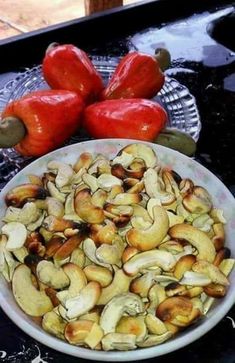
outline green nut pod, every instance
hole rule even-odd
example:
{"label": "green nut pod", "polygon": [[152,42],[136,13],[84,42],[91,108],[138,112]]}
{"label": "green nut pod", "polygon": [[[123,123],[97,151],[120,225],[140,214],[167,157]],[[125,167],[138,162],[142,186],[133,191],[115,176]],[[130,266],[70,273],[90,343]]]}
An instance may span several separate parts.
{"label": "green nut pod", "polygon": [[166,129],[161,131],[157,138],[154,142],[157,144],[176,150],[188,156],[191,156],[195,153],[196,149],[196,143],[190,135],[184,132],[180,131],[176,129]]}

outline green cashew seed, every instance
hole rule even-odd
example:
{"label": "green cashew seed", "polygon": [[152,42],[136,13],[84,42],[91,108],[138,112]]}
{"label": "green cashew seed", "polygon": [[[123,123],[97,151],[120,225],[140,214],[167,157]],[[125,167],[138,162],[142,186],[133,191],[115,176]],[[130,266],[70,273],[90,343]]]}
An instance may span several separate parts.
{"label": "green cashew seed", "polygon": [[196,143],[190,135],[184,132],[174,129],[165,129],[160,133],[155,141],[155,143],[178,151],[188,156],[192,156],[195,153],[196,149]]}
{"label": "green cashew seed", "polygon": [[23,122],[19,119],[15,117],[6,117],[0,121],[0,147],[2,148],[6,148],[14,146],[23,139],[26,133],[26,130],[24,125]]}
{"label": "green cashew seed", "polygon": [[171,63],[171,56],[168,50],[163,48],[157,48],[155,51],[155,57],[157,60],[162,71],[164,71],[169,68],[169,67]]}

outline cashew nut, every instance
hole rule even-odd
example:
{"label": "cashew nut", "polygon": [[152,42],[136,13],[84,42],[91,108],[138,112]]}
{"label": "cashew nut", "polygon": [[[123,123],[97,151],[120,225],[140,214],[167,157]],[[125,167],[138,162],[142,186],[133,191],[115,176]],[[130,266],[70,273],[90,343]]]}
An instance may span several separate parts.
{"label": "cashew nut", "polygon": [[135,161],[130,165],[130,169],[128,169],[124,167],[120,164],[116,164],[112,165],[111,170],[112,175],[113,175],[121,180],[123,180],[127,178],[131,178],[140,179],[142,178],[146,169],[145,163],[142,159],[141,162],[135,162]]}
{"label": "cashew nut", "polygon": [[94,322],[87,320],[80,320],[76,321],[70,322],[66,325],[64,333],[65,337],[69,343],[73,344],[78,345],[84,344],[85,339],[88,335],[91,330],[94,323]]}
{"label": "cashew nut", "polygon": [[137,193],[118,193],[114,198],[109,200],[108,202],[115,205],[121,205],[125,206],[126,205],[130,205],[139,203],[142,199],[142,198],[141,194]]}
{"label": "cashew nut", "polygon": [[163,321],[169,322],[177,326],[182,326],[184,327],[189,325],[197,318],[201,315],[200,309],[194,307],[192,302],[189,298],[177,296],[178,297],[170,297],[164,300],[157,308],[156,313],[157,317]]}
{"label": "cashew nut", "polygon": [[128,261],[128,260],[139,252],[136,248],[131,246],[127,246],[123,252],[122,257],[122,262],[124,263]]}
{"label": "cashew nut", "polygon": [[106,335],[107,334],[115,331],[118,322],[122,316],[126,312],[130,315],[136,315],[144,311],[144,307],[141,299],[138,295],[131,293],[125,293],[113,297],[105,306],[102,312],[100,319],[100,325]]}
{"label": "cashew nut", "polygon": [[57,188],[53,182],[49,181],[47,184],[47,187],[49,192],[51,196],[52,197],[63,203],[65,202],[66,197],[65,193],[60,192]]}
{"label": "cashew nut", "polygon": [[219,223],[226,224],[226,220],[223,215],[223,211],[222,209],[214,208],[210,211],[210,216],[214,221],[215,223]]}
{"label": "cashew nut", "polygon": [[53,305],[52,305],[51,301],[44,291],[40,291],[36,289],[32,282],[30,269],[24,264],[20,264],[15,270],[12,281],[12,288],[14,296],[18,304],[25,313],[31,316],[42,316],[53,309]]}
{"label": "cashew nut", "polygon": [[215,248],[212,242],[206,234],[202,231],[188,224],[178,224],[170,228],[168,232],[171,237],[175,239],[182,239],[187,241],[195,247],[198,251],[197,259],[200,260],[205,260],[209,262],[213,262],[215,258],[216,253]]}
{"label": "cashew nut", "polygon": [[81,268],[83,268],[85,264],[85,255],[84,251],[80,248],[75,248],[71,254],[70,261],[70,262],[75,264],[79,266]]}
{"label": "cashew nut", "polygon": [[154,335],[152,334],[147,336],[147,337],[144,341],[137,344],[140,347],[145,348],[143,347],[148,347],[155,346],[162,343],[172,337],[172,333],[168,331],[160,335]]}
{"label": "cashew nut", "polygon": [[215,235],[214,236],[212,240],[215,247],[216,251],[220,250],[224,245],[225,238],[225,234],[224,225],[221,223],[215,223],[213,226],[213,230]]}
{"label": "cashew nut", "polygon": [[6,195],[5,197],[5,201],[7,206],[21,207],[29,200],[41,199],[45,199],[47,195],[47,191],[43,188],[40,186],[33,184],[22,184],[18,186],[17,186],[9,191]]}
{"label": "cashew nut", "polygon": [[88,169],[92,163],[93,159],[92,154],[88,152],[83,152],[79,157],[79,158],[75,164],[74,163],[73,169],[74,169],[76,173],[82,168]]}
{"label": "cashew nut", "polygon": [[149,214],[147,210],[142,206],[139,204],[133,204],[132,206],[133,212],[133,216],[138,217],[142,217],[144,220],[149,222],[152,223],[152,219]]}
{"label": "cashew nut", "polygon": [[148,298],[150,303],[147,309],[148,313],[156,315],[155,314],[155,312],[157,307],[160,303],[166,299],[166,293],[164,287],[159,284],[160,283],[155,283],[150,289],[148,293]]}
{"label": "cashew nut", "polygon": [[123,154],[122,153],[124,152],[131,155],[135,158],[139,158],[144,160],[146,165],[148,168],[152,168],[156,166],[158,161],[157,157],[155,153],[152,148],[147,145],[138,143],[134,143],[125,147],[119,152],[118,156]]}
{"label": "cashew nut", "polygon": [[99,187],[97,178],[94,176],[88,173],[85,173],[82,175],[82,179],[85,184],[89,187],[92,193],[96,192],[96,191]]}
{"label": "cashew nut", "polygon": [[194,255],[190,254],[180,257],[175,266],[174,271],[174,275],[177,279],[181,279],[186,271],[187,271],[191,270],[192,266],[196,261],[196,257]]}
{"label": "cashew nut", "polygon": [[3,236],[0,236],[0,271],[3,275],[5,279],[9,282],[12,280],[12,277],[15,269],[19,264],[13,257],[11,253],[6,249],[7,239],[5,235],[1,235]]}
{"label": "cashew nut", "polygon": [[131,316],[122,316],[122,317],[119,321],[116,327],[116,331],[117,333],[128,334],[132,334],[136,335],[136,342],[140,342],[143,341],[147,334],[147,329],[144,316],[139,316],[135,317]]}
{"label": "cashew nut", "polygon": [[154,220],[152,225],[148,229],[144,230],[139,230],[135,228],[130,229],[126,234],[126,239],[129,245],[133,246],[142,251],[150,250],[158,246],[162,241],[166,235],[169,227],[169,221],[166,210],[158,205],[153,208],[153,214]]}
{"label": "cashew nut", "polygon": [[132,350],[136,348],[136,336],[133,334],[113,333],[108,333],[110,334],[106,334],[102,340],[102,348],[106,351],[112,350],[127,351]]}
{"label": "cashew nut", "polygon": [[83,242],[83,249],[86,256],[93,262],[97,265],[105,267],[109,269],[111,269],[111,267],[109,264],[99,261],[96,255],[96,246],[94,242],[91,238],[86,238]]}
{"label": "cashew nut", "polygon": [[148,271],[139,277],[135,278],[131,283],[130,287],[130,291],[141,296],[142,297],[147,297],[149,290],[151,287],[154,281],[154,272],[150,271]]}
{"label": "cashew nut", "polygon": [[50,170],[51,169],[57,170],[57,174],[56,176],[55,183],[58,188],[61,188],[69,184],[73,177],[74,173],[73,169],[70,165],[56,160],[53,160],[49,162],[47,166]]}
{"label": "cashew nut", "polygon": [[101,288],[99,284],[99,283],[92,281],[87,284],[80,292],[78,296],[66,300],[65,306],[67,310],[67,317],[70,319],[77,317],[84,314],[93,308],[97,303],[101,293]]}
{"label": "cashew nut", "polygon": [[43,220],[42,227],[46,228],[49,232],[63,232],[65,229],[70,228],[74,228],[78,227],[78,224],[77,224],[71,220],[67,220],[63,218],[56,217],[52,215],[49,215]]}
{"label": "cashew nut", "polygon": [[104,156],[100,154],[99,153],[93,162],[90,166],[88,170],[88,173],[91,174],[95,174],[110,173],[111,168],[110,165],[109,160]]}
{"label": "cashew nut", "polygon": [[51,312],[47,312],[43,317],[42,322],[42,328],[49,333],[63,340],[65,339],[64,336],[64,332],[66,324],[62,318],[57,314],[53,311],[49,311]]}
{"label": "cashew nut", "polygon": [[192,225],[197,228],[205,232],[210,232],[212,226],[214,222],[212,218],[210,218],[209,214],[205,213],[200,215],[196,218],[193,221]]}
{"label": "cashew nut", "polygon": [[183,200],[183,204],[186,209],[190,212],[193,213],[202,214],[207,213],[211,210],[212,206],[212,204],[211,197],[207,191],[207,190],[202,187],[198,186],[194,186],[192,190],[184,196]]}
{"label": "cashew nut", "polygon": [[132,162],[134,160],[134,156],[131,154],[127,153],[124,151],[122,151],[120,155],[116,156],[112,161],[112,165],[119,164],[120,164],[124,167],[128,167]]}
{"label": "cashew nut", "polygon": [[84,343],[87,345],[92,349],[93,349],[99,344],[102,339],[104,335],[102,328],[96,323],[94,322],[91,329],[86,337],[85,336]]}
{"label": "cashew nut", "polygon": [[2,233],[6,235],[8,238],[6,246],[7,251],[13,251],[22,247],[24,244],[26,240],[27,236],[27,232],[26,228],[22,223],[16,222],[9,222],[2,227]]}
{"label": "cashew nut", "polygon": [[112,283],[108,286],[102,289],[101,295],[97,303],[97,305],[104,305],[108,303],[111,299],[117,295],[127,292],[128,292],[131,280],[131,278],[124,273],[122,269],[119,269],[115,271],[114,277]]}
{"label": "cashew nut", "polygon": [[213,281],[205,274],[192,271],[186,271],[183,276],[184,277],[180,280],[180,284],[184,285],[193,286],[206,286],[208,285]]}
{"label": "cashew nut", "polygon": [[48,214],[56,217],[61,218],[64,216],[65,212],[63,203],[57,199],[52,197],[47,197],[46,200]]}
{"label": "cashew nut", "polygon": [[65,305],[66,301],[69,299],[74,297],[78,295],[81,290],[86,286],[87,282],[86,276],[83,271],[80,267],[72,263],[67,263],[69,264],[65,264],[62,268],[65,273],[68,277],[70,282],[69,288],[66,290],[59,291],[56,295],[62,304],[63,305]]}
{"label": "cashew nut", "polygon": [[103,263],[110,264],[114,264],[118,265],[121,259],[121,257],[125,247],[125,245],[122,239],[118,234],[113,240],[111,245],[103,243],[96,251],[96,256],[99,261]]}
{"label": "cashew nut", "polygon": [[175,171],[167,169],[163,169],[162,172],[162,178],[165,185],[165,188],[167,192],[172,193],[178,198],[180,195],[178,183],[181,178]]}
{"label": "cashew nut", "polygon": [[159,335],[161,335],[167,332],[167,329],[164,323],[158,318],[152,314],[147,314],[145,318],[145,322],[149,332],[152,334]]}
{"label": "cashew nut", "polygon": [[170,239],[165,242],[161,243],[158,248],[161,249],[163,249],[170,252],[178,257],[178,254],[183,253],[185,252],[183,246],[179,242]]}
{"label": "cashew nut", "polygon": [[210,278],[212,282],[216,284],[220,284],[224,286],[228,286],[229,284],[229,282],[226,276],[222,273],[218,267],[206,261],[198,261],[192,266],[192,270],[195,272],[201,273],[204,274]]}
{"label": "cashew nut", "polygon": [[167,213],[169,221],[169,227],[171,227],[177,224],[180,224],[184,222],[184,217],[173,213],[172,212],[167,210]]}
{"label": "cashew nut", "polygon": [[118,178],[110,174],[108,174],[104,173],[99,176],[97,180],[98,187],[106,191],[110,191],[113,186],[118,185],[122,185],[122,181]]}
{"label": "cashew nut", "polygon": [[99,266],[91,265],[87,266],[86,266],[83,271],[89,282],[90,281],[95,281],[99,283],[102,287],[105,287],[109,285],[112,281],[113,277],[111,272],[107,268]]}
{"label": "cashew nut", "polygon": [[107,192],[101,189],[98,189],[97,191],[92,194],[91,199],[91,203],[95,206],[102,208],[103,208],[105,203],[106,203],[107,197]]}
{"label": "cashew nut", "polygon": [[35,203],[31,202],[27,202],[23,207],[24,208],[19,208],[13,207],[11,206],[7,208],[5,216],[3,220],[5,222],[18,222],[27,225],[31,223],[36,221],[39,216],[39,211]]}
{"label": "cashew nut", "polygon": [[108,244],[112,244],[113,239],[117,236],[117,229],[114,223],[110,222],[112,223],[108,223],[104,226],[97,224],[95,224],[91,225],[90,230],[90,238],[93,239],[96,244],[104,244],[102,243]]}
{"label": "cashew nut", "polygon": [[56,289],[62,289],[68,286],[70,282],[69,279],[65,273],[62,269],[63,268],[57,268],[51,261],[41,260],[37,265],[36,272],[38,277],[40,281],[49,286]]}
{"label": "cashew nut", "polygon": [[102,223],[104,220],[104,214],[103,209],[92,204],[91,199],[91,197],[89,189],[84,189],[82,190],[76,194],[74,204],[76,213],[78,214],[80,218],[89,223]]}
{"label": "cashew nut", "polygon": [[58,248],[54,254],[53,259],[54,257],[54,262],[57,262],[62,261],[68,258],[75,249],[80,245],[84,238],[83,235],[83,233],[77,232],[77,233],[69,238]]}
{"label": "cashew nut", "polygon": [[150,198],[154,198],[159,199],[162,205],[166,205],[170,204],[174,202],[175,198],[174,194],[168,192],[161,189],[159,178],[157,171],[154,169],[149,168],[144,174],[144,183],[146,192]]}
{"label": "cashew nut", "polygon": [[139,271],[152,266],[157,266],[161,267],[164,271],[168,271],[172,269],[175,265],[176,261],[173,255],[170,253],[166,251],[160,250],[152,250],[150,251],[142,252],[129,259],[123,266],[123,270],[129,275],[131,276],[135,276]]}

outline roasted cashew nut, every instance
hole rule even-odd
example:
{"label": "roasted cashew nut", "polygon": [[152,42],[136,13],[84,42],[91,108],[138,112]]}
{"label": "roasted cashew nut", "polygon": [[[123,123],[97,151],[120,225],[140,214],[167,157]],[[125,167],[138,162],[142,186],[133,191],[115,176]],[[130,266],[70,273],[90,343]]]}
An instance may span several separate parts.
{"label": "roasted cashew nut", "polygon": [[55,183],[58,188],[61,188],[69,184],[72,179],[74,175],[74,171],[72,167],[68,164],[56,160],[52,160],[47,165],[49,169],[52,169],[57,171],[56,180],[55,178]]}
{"label": "roasted cashew nut", "polygon": [[118,234],[113,240],[111,245],[103,243],[96,251],[96,256],[99,261],[103,263],[118,265],[121,259],[121,257],[125,247],[125,245],[122,239]]}
{"label": "roasted cashew nut", "polygon": [[65,264],[62,268],[64,272],[68,277],[70,282],[69,287],[67,290],[63,290],[58,292],[56,295],[62,304],[63,305],[65,305],[66,301],[69,299],[74,297],[78,295],[81,290],[86,286],[87,282],[86,276],[82,269],[78,266],[72,263],[67,263],[69,264]]}
{"label": "roasted cashew nut", "polygon": [[11,253],[6,249],[7,239],[8,238],[4,235],[0,236],[0,272],[9,283],[12,279],[13,274],[15,270],[15,269],[19,264],[13,257]]}
{"label": "roasted cashew nut", "polygon": [[178,224],[170,228],[168,232],[172,239],[180,239],[188,241],[191,244],[198,250],[197,260],[205,260],[209,262],[213,262],[215,258],[216,253],[215,248],[212,242],[208,236],[202,231],[188,224]]}
{"label": "roasted cashew nut", "polygon": [[103,209],[92,204],[91,199],[91,195],[89,189],[83,189],[77,193],[75,197],[74,204],[75,210],[79,217],[86,222],[91,223],[102,223],[104,220],[104,214]]}
{"label": "roasted cashew nut", "polygon": [[157,308],[156,312],[156,316],[164,322],[169,322],[177,326],[182,326],[184,327],[189,325],[197,318],[202,314],[198,308],[194,308],[193,303],[189,298],[178,296],[170,297],[164,300]]}
{"label": "roasted cashew nut", "polygon": [[174,202],[176,198],[175,198],[174,194],[161,189],[159,177],[157,171],[154,169],[149,168],[144,174],[144,183],[146,192],[150,198],[155,198],[159,199],[162,205],[168,205]]}
{"label": "roasted cashew nut", "polygon": [[210,278],[212,282],[216,284],[220,284],[224,286],[228,286],[229,284],[229,282],[226,276],[222,273],[218,267],[206,261],[198,261],[192,266],[192,270],[195,272],[204,274]]}
{"label": "roasted cashew nut", "polygon": [[72,319],[84,314],[91,310],[95,305],[96,305],[101,293],[101,288],[99,284],[99,283],[92,281],[87,284],[80,292],[78,296],[66,300],[65,306],[67,310],[66,316],[70,319]]}
{"label": "roasted cashew nut", "polygon": [[7,251],[13,251],[22,247],[24,244],[26,240],[27,236],[27,230],[25,226],[21,223],[17,222],[9,222],[2,227],[2,233],[6,235],[8,238],[6,246]]}
{"label": "roasted cashew nut", "polygon": [[4,222],[18,222],[27,225],[37,220],[40,214],[38,209],[35,203],[31,202],[27,202],[22,208],[11,207],[13,206],[8,207],[4,218]]}
{"label": "roasted cashew nut", "polygon": [[136,342],[140,342],[144,340],[147,334],[147,328],[145,323],[145,319],[144,315],[140,315],[142,316],[122,316],[118,323],[116,327],[116,331],[117,333],[128,334],[132,334],[136,335]]}
{"label": "roasted cashew nut", "polygon": [[116,350],[123,351],[127,351],[131,350],[136,349],[136,335],[132,334],[115,333],[110,333],[106,334],[102,340],[102,346],[105,351]]}
{"label": "roasted cashew nut", "polygon": [[51,301],[44,291],[40,291],[36,289],[32,282],[31,277],[31,272],[29,268],[24,264],[20,264],[15,270],[12,281],[12,288],[14,296],[17,302],[23,311],[27,314],[31,316],[42,316],[53,309],[53,306]]}
{"label": "roasted cashew nut", "polygon": [[102,291],[99,299],[97,303],[97,305],[104,305],[108,303],[111,299],[117,295],[128,292],[130,284],[132,278],[128,276],[124,273],[122,269],[119,269],[115,271],[114,277],[110,285],[102,289]]}
{"label": "roasted cashew nut", "polygon": [[53,335],[63,340],[65,339],[64,334],[66,323],[60,316],[53,311],[48,311],[43,317],[42,322],[42,326],[44,330]]}
{"label": "roasted cashew nut", "polygon": [[144,230],[140,230],[135,228],[130,229],[126,234],[126,239],[128,244],[137,248],[138,250],[143,251],[150,250],[158,246],[162,241],[166,235],[169,227],[169,221],[166,210],[158,205],[153,208],[153,215],[154,219],[153,223],[149,228]]}
{"label": "roasted cashew nut", "polygon": [[70,284],[70,281],[68,277],[65,273],[62,268],[57,268],[51,261],[41,260],[37,265],[36,269],[36,273],[40,281],[49,286],[56,289],[62,289],[66,287]]}
{"label": "roasted cashew nut", "polygon": [[147,167],[152,168],[156,166],[158,162],[157,156],[156,155],[152,148],[147,145],[138,143],[134,143],[125,147],[119,152],[118,156],[125,152],[126,153],[131,155],[135,158],[139,158],[144,160]]}
{"label": "roasted cashew nut", "polygon": [[131,293],[123,293],[125,294],[118,295],[113,297],[104,308],[101,315],[100,321],[100,325],[106,335],[107,334],[115,331],[116,325],[124,313],[126,312],[130,315],[136,315],[143,312],[144,308],[143,303],[141,299],[138,295]]}
{"label": "roasted cashew nut", "polygon": [[112,268],[110,265],[110,264],[99,261],[96,255],[96,250],[97,250],[96,246],[94,242],[91,238],[86,238],[83,242],[83,249],[84,251],[86,256],[93,262],[97,265],[105,267],[109,269],[110,270],[112,270]]}
{"label": "roasted cashew nut", "polygon": [[176,260],[173,255],[169,252],[161,250],[152,250],[150,251],[142,252],[137,254],[133,257],[128,260],[123,266],[123,270],[129,275],[131,276],[135,276],[138,272],[146,268],[153,266],[157,266],[161,267],[164,271],[168,271],[172,269],[176,263]]}
{"label": "roasted cashew nut", "polygon": [[202,187],[198,186],[194,186],[191,191],[184,196],[183,201],[183,205],[189,212],[193,213],[202,214],[207,213],[211,210],[212,206],[212,203],[211,198],[207,190]]}

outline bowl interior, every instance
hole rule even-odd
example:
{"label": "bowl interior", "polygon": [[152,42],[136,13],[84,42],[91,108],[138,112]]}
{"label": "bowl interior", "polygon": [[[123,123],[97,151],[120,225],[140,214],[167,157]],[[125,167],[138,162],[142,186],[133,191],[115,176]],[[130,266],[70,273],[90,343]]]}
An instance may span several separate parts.
{"label": "bowl interior", "polygon": [[[221,300],[213,306],[207,316],[196,324],[172,339],[158,346],[125,352],[110,352],[94,351],[70,345],[50,335],[45,332],[25,314],[21,310],[16,303],[12,294],[10,285],[0,276],[0,305],[5,312],[13,322],[29,335],[44,344],[59,351],[78,357],[103,361],[118,361],[139,360],[162,355],[180,348],[192,342],[197,339],[208,331],[220,321],[226,314],[233,304],[235,300],[235,270],[229,277],[230,281],[230,287],[225,298]],[[147,143],[154,149],[157,154],[161,164],[174,170],[182,177],[187,177],[192,179],[195,184],[203,186],[208,190],[212,197],[213,205],[224,210],[224,215],[227,221],[225,226],[226,236],[226,246],[230,248],[233,256],[235,256],[235,246],[233,242],[235,227],[235,201],[232,195],[220,180],[205,168],[193,160],[173,150],[154,144]],[[140,141],[117,139],[108,139],[106,140],[94,140],[71,145],[55,151],[44,156],[38,159],[29,165],[15,176],[6,186],[0,194],[0,221],[4,215],[6,208],[4,201],[4,197],[7,191],[20,184],[28,182],[27,175],[32,174],[41,175],[46,169],[47,163],[51,160],[56,159],[73,164],[82,152],[88,151],[94,154],[101,153],[111,159],[123,147],[128,144]]]}

